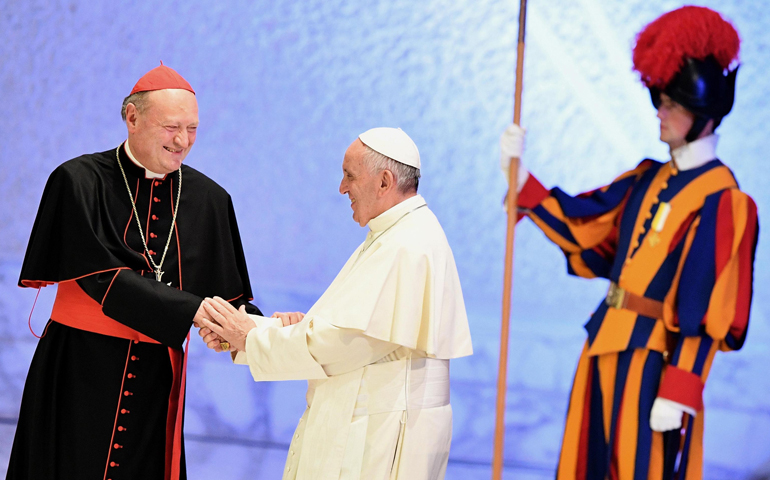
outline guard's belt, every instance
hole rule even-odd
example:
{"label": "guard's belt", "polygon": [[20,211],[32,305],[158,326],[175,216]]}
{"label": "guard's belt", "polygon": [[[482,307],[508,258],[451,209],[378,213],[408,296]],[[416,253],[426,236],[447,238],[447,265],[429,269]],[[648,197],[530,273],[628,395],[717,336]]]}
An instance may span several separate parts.
{"label": "guard's belt", "polygon": [[613,281],[610,285],[605,301],[608,306],[618,309],[625,309],[653,319],[663,319],[663,302],[632,293],[619,286]]}

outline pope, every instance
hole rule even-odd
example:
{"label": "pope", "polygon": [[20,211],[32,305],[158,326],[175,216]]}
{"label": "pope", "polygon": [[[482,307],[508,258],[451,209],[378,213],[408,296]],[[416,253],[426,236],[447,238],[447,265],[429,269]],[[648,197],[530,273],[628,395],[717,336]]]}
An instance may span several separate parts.
{"label": "pope", "polygon": [[306,409],[294,434],[285,467],[283,479],[443,479],[451,444],[452,412],[449,397],[449,360],[472,354],[471,339],[459,280],[452,252],[439,222],[417,191],[420,174],[420,157],[416,145],[400,128],[375,128],[361,134],[346,151],[342,165],[343,175],[339,191],[350,198],[354,222],[370,228],[365,241],[357,248],[327,290],[307,313],[277,313],[278,320],[249,315],[219,298],[206,301],[205,308],[216,324],[204,318],[200,334],[212,349],[222,348],[216,334],[229,341],[236,363],[248,365],[255,381],[309,379]]}

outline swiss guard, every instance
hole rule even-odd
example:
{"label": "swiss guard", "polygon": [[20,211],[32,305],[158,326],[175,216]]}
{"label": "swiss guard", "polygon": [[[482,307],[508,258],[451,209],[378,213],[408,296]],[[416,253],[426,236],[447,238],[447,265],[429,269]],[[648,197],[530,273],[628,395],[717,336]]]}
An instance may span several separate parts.
{"label": "swiss guard", "polygon": [[[590,278],[600,277],[610,279],[609,290],[585,325],[588,337],[581,353],[571,393],[557,475],[557,479],[702,479],[704,411],[701,395],[716,351],[740,350],[746,338],[752,294],[753,265],[758,233],[757,207],[751,197],[740,190],[733,172],[715,155],[718,138],[715,130],[733,106],[740,38],[733,26],[714,10],[689,5],[663,15],[640,31],[633,52],[634,68],[649,91],[660,122],[660,140],[669,145],[671,158],[665,162],[646,159],[602,188],[573,197],[556,188],[548,190],[524,168],[519,169],[519,208],[566,254],[569,274]],[[525,130],[511,124],[501,136],[502,163],[505,171],[511,158],[521,158]]]}

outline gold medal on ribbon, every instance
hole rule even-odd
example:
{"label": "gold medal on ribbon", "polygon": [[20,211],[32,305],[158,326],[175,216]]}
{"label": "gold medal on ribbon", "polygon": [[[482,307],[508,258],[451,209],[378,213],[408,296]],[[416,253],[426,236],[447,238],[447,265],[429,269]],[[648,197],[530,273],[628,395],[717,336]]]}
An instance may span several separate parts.
{"label": "gold medal on ribbon", "polygon": [[653,219],[651,226],[651,231],[648,237],[650,246],[655,247],[660,241],[660,233],[663,229],[668,216],[671,210],[670,204],[666,202],[661,202]]}

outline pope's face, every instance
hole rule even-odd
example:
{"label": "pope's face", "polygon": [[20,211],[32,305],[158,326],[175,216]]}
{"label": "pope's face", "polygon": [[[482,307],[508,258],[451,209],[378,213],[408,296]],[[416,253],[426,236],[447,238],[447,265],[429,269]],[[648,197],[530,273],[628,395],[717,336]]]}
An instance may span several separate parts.
{"label": "pope's face", "polygon": [[366,152],[366,146],[357,138],[349,147],[345,154],[342,166],[343,176],[339,189],[340,193],[349,197],[353,211],[353,218],[362,228],[373,218],[382,213],[378,200],[378,188],[380,184],[380,179],[378,175],[372,175],[364,162],[364,156]]}
{"label": "pope's face", "polygon": [[671,150],[675,149],[687,143],[686,136],[694,122],[694,115],[683,106],[670,98],[667,94],[661,93],[660,97],[661,101],[658,111],[657,116],[660,120],[660,140],[668,144]]}
{"label": "pope's face", "polygon": [[136,158],[144,167],[153,172],[165,174],[178,170],[195,141],[198,124],[198,107],[195,95],[191,92],[181,89],[165,89],[147,93],[145,108],[140,113],[130,103],[126,110],[130,149]]}

